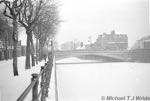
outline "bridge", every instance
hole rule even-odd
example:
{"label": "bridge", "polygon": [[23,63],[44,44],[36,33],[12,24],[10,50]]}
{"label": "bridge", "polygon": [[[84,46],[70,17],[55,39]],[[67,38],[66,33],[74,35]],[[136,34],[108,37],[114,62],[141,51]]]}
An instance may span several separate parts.
{"label": "bridge", "polygon": [[102,57],[100,58],[110,59],[122,61],[127,61],[128,57],[128,51],[127,50],[121,51],[104,51],[90,50],[70,50],[68,51],[55,51],[56,60],[59,59],[71,57],[81,56],[86,55],[92,55]]}

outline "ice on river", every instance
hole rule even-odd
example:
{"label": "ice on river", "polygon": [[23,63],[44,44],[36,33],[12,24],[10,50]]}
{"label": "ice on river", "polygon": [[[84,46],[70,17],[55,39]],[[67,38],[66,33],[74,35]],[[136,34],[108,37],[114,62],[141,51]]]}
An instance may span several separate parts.
{"label": "ice on river", "polygon": [[[56,65],[57,69],[57,73],[58,91],[59,101],[100,101],[102,96],[146,96],[150,97],[150,64],[143,63],[139,63],[119,62],[115,63],[111,62],[112,63],[104,63],[84,64],[68,64],[70,65],[60,64]],[[57,63],[79,62],[84,61],[85,60],[81,60],[78,58],[73,57],[73,58],[64,59],[62,60],[58,60]]]}

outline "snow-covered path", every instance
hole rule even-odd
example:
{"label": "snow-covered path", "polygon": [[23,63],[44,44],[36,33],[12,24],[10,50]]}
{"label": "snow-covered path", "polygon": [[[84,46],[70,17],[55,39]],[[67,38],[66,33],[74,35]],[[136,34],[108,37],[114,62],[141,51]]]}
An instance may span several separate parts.
{"label": "snow-covered path", "polygon": [[[56,101],[56,91],[55,93],[56,89],[56,83],[55,79],[56,81],[55,76],[56,76],[55,73],[56,71],[55,70],[56,68],[54,63],[52,70],[51,79],[50,80],[49,93],[48,98],[47,96],[46,101]],[[55,64],[55,61],[54,62]]]}
{"label": "snow-covered path", "polygon": [[[13,73],[12,60],[4,61],[0,61],[0,101],[16,101],[16,100],[28,85],[30,84],[31,80],[31,74],[34,73],[39,73],[40,71],[40,66],[43,66],[45,62],[43,61],[41,62],[37,65],[28,70],[25,70],[25,57],[19,57],[18,60],[18,64],[19,76],[13,76]],[[29,95],[26,100],[29,101],[30,97]]]}

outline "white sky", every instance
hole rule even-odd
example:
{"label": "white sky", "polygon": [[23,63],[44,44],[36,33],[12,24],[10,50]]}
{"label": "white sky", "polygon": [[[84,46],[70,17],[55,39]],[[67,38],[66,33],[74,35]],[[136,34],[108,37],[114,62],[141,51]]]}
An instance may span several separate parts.
{"label": "white sky", "polygon": [[135,41],[143,36],[148,35],[149,33],[149,17],[148,0],[59,0],[61,5],[60,9],[59,7],[61,19],[65,21],[61,23],[61,28],[60,26],[58,34],[56,37],[59,44],[63,43],[63,42],[72,40],[77,39],[86,42],[89,36],[92,36],[93,41],[97,36],[97,35],[102,33],[105,32],[110,33],[111,30],[115,30],[116,32],[120,32],[124,34],[127,34],[129,39],[129,46],[131,46]]}

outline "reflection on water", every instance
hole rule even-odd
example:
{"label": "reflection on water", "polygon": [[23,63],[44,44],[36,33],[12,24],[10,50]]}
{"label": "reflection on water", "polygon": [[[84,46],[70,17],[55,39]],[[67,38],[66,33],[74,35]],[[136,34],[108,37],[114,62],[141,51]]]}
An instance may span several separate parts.
{"label": "reflection on water", "polygon": [[[68,65],[62,64],[57,64],[57,75],[58,91],[59,101],[100,101],[101,96],[148,96],[150,97],[150,69],[150,64],[140,63],[133,63],[121,62],[117,63],[113,62],[115,63],[103,63],[83,64],[66,64]],[[82,60],[78,58],[73,57],[73,58],[64,59],[62,60],[58,60],[57,63],[82,62],[90,62],[90,60]],[[94,61],[96,60],[91,60]]]}

